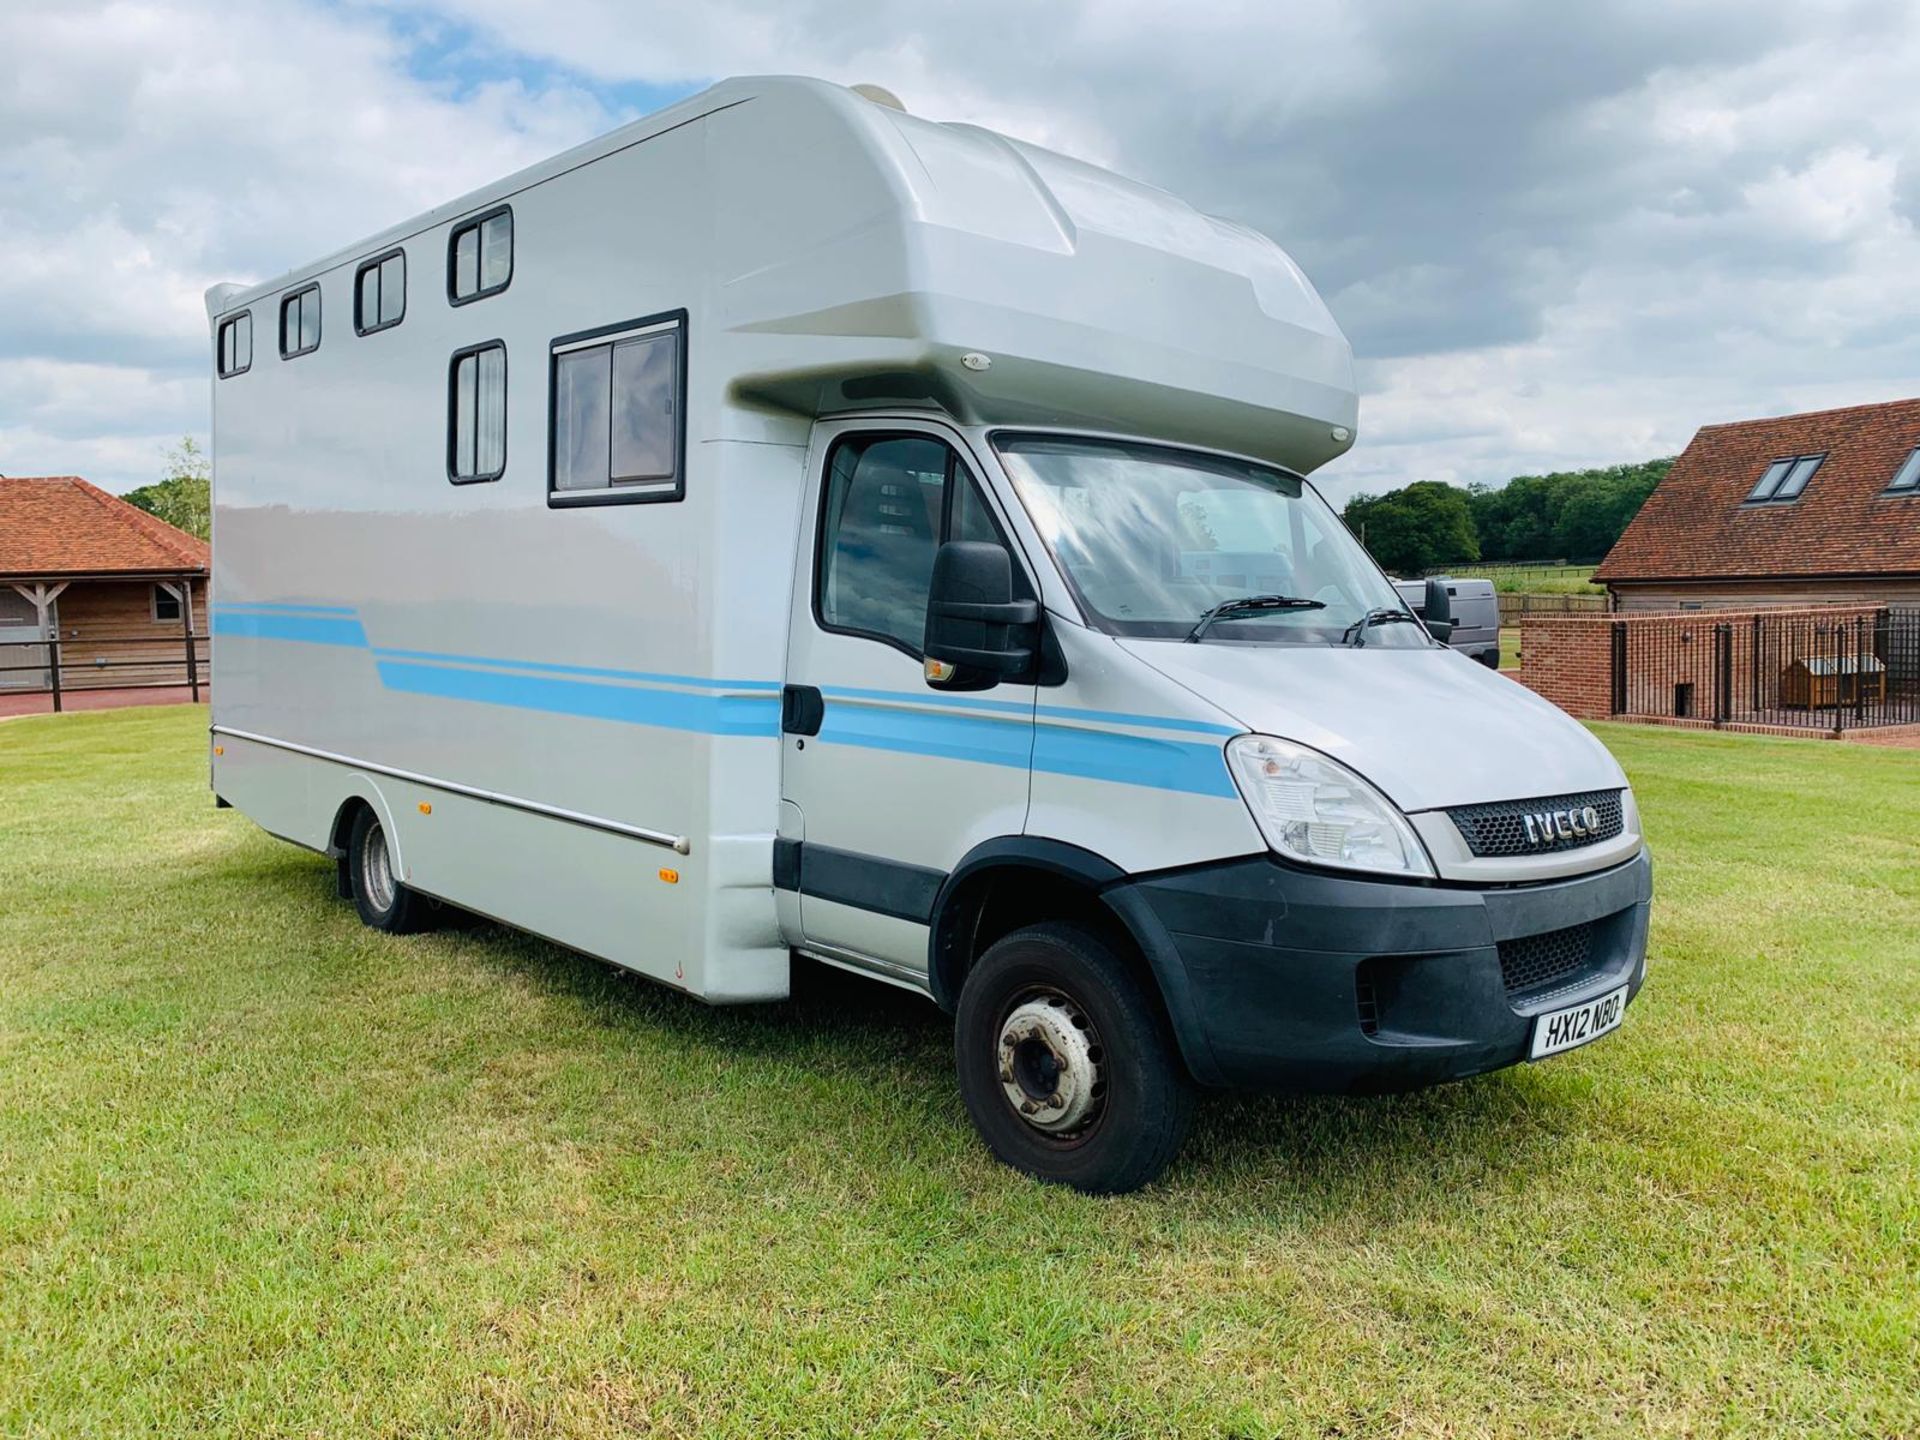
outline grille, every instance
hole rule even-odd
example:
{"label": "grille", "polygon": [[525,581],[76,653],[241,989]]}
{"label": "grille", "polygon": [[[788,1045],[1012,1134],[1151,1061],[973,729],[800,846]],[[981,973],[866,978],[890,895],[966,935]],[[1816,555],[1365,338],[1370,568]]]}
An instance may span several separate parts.
{"label": "grille", "polygon": [[1511,995],[1540,988],[1561,980],[1585,967],[1591,957],[1594,922],[1501,942],[1498,946],[1498,954],[1507,993]]}
{"label": "grille", "polygon": [[1363,1034],[1371,1037],[1377,1035],[1379,1030],[1379,1015],[1378,998],[1373,978],[1371,961],[1363,961],[1356,971],[1356,1001],[1359,1026]]}
{"label": "grille", "polygon": [[[1447,811],[1474,857],[1487,858],[1550,853],[1583,847],[1620,836],[1624,825],[1621,792],[1612,790],[1555,796],[1529,801],[1514,801],[1458,807]],[[1598,812],[1599,822],[1587,835],[1548,839],[1536,845],[1528,840],[1526,816],[1566,810],[1579,810],[1590,806]]]}

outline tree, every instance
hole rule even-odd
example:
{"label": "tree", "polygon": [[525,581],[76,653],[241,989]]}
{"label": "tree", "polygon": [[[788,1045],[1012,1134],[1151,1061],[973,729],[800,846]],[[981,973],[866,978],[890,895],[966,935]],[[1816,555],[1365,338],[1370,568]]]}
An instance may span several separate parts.
{"label": "tree", "polygon": [[1470,491],[1470,504],[1483,560],[1597,559],[1609,549],[1674,462],[1669,458],[1587,470],[1515,477],[1499,488],[1476,486]]}
{"label": "tree", "polygon": [[203,540],[210,537],[211,506],[210,491],[210,460],[194,438],[184,435],[179,445],[166,452],[164,479],[127,493],[122,498],[139,508]]}
{"label": "tree", "polygon": [[1381,496],[1357,495],[1346,507],[1343,518],[1385,570],[1405,576],[1416,576],[1427,570],[1479,559],[1480,553],[1467,492],[1439,481],[1420,481]]}

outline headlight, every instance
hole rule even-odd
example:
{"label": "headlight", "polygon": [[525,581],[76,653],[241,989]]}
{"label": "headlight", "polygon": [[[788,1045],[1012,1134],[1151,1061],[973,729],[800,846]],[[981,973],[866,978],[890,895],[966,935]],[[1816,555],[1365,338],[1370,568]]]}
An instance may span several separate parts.
{"label": "headlight", "polygon": [[1311,749],[1267,736],[1247,735],[1234,738],[1226,747],[1229,767],[1268,844],[1278,853],[1307,863],[1430,878],[1435,872],[1413,828],[1390,801],[1352,770]]}

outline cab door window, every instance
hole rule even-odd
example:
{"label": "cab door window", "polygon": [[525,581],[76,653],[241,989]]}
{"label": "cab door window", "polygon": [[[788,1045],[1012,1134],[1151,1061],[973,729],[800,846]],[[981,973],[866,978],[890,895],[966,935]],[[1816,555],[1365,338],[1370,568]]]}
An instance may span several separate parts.
{"label": "cab door window", "polygon": [[928,594],[935,552],[946,539],[1004,542],[975,480],[951,447],[928,435],[849,435],[837,443],[828,460],[816,578],[815,613],[822,628],[880,640],[919,659],[924,636]]}

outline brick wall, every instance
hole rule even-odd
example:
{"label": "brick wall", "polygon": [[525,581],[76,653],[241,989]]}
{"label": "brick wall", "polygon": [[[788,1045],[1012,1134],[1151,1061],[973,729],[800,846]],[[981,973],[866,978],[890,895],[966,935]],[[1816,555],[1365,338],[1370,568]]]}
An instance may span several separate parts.
{"label": "brick wall", "polygon": [[[1626,628],[1626,719],[1711,723],[1713,699],[1722,680],[1731,680],[1725,705],[1732,728],[1773,727],[1791,721],[1779,713],[1776,673],[1793,654],[1825,654],[1834,643],[1844,652],[1856,644],[1855,620],[1865,620],[1868,649],[1876,606],[1824,606],[1817,609],[1638,614],[1627,612],[1606,616],[1527,616],[1521,626],[1521,669],[1514,677],[1579,719],[1602,719],[1614,717],[1613,652],[1615,624]],[[1715,629],[1723,625],[1734,627],[1727,675],[1715,675]],[[1764,615],[1767,642],[1756,649],[1752,637],[1755,615]]]}

